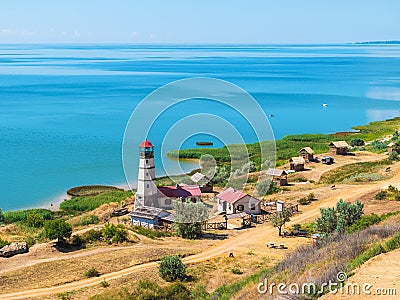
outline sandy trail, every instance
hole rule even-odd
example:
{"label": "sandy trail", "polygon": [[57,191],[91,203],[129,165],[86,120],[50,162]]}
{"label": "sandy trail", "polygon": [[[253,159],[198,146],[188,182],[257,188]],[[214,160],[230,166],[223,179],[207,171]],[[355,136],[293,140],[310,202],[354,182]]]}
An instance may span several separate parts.
{"label": "sandy trail", "polygon": [[[230,252],[241,252],[248,251],[250,246],[256,246],[267,247],[264,245],[272,239],[276,239],[276,229],[267,224],[263,224],[256,227],[243,230],[237,235],[221,242],[198,254],[184,258],[183,261],[187,264],[197,264],[222,255],[226,255]],[[333,206],[339,198],[349,201],[355,201],[363,195],[369,193],[389,184],[400,185],[400,172],[397,172],[393,177],[384,181],[357,185],[348,185],[344,184],[336,185],[336,189],[332,190],[328,187],[319,188],[327,197],[309,205],[306,211],[293,217],[292,221],[287,225],[311,221],[319,215],[319,208]],[[134,266],[118,271],[103,275],[99,277],[81,280],[57,286],[16,292],[0,295],[0,299],[21,299],[39,297],[59,293],[63,293],[74,290],[89,287],[98,284],[104,280],[114,280],[135,272],[156,267],[157,261]],[[86,251],[85,255],[88,255]]]}
{"label": "sandy trail", "polygon": [[[347,293],[345,289],[343,294],[339,294],[334,295],[330,294],[325,295],[322,299],[326,300],[331,299],[398,299],[400,291],[400,248],[391,252],[378,255],[367,262],[355,271],[355,275],[349,278],[346,283],[357,284],[360,288],[360,292],[353,293],[350,288],[350,293]],[[363,288],[366,284],[371,285],[370,287]]]}

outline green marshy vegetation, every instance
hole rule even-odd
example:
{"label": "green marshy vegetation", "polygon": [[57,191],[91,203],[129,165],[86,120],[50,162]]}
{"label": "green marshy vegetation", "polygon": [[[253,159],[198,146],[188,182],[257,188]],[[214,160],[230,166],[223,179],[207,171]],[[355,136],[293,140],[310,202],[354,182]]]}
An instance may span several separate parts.
{"label": "green marshy vegetation", "polygon": [[[333,134],[312,134],[290,135],[284,137],[280,140],[276,140],[276,166],[284,165],[290,157],[297,156],[300,149],[307,146],[312,148],[316,154],[324,153],[329,151],[328,143],[334,141],[344,140],[351,144],[351,140],[355,145],[355,138],[370,143],[360,147],[362,148],[355,147],[355,150],[366,150],[374,152],[381,153],[387,150],[387,144],[378,140],[388,136],[393,135],[393,140],[399,137],[395,134],[400,128],[400,116],[396,118],[384,121],[373,122],[367,125],[352,127],[356,132],[341,132]],[[232,149],[231,156],[227,146],[220,148],[201,148],[181,150],[175,150],[168,153],[169,157],[180,158],[193,158],[200,159],[203,155],[210,154],[220,164],[229,163],[233,160],[240,160],[247,157],[246,153],[243,153],[243,145],[229,145],[229,149]],[[275,149],[271,141],[263,141],[259,143],[249,144],[245,145],[249,154],[248,159],[255,162],[258,170],[260,170],[262,165],[260,150],[262,146],[268,154]]]}

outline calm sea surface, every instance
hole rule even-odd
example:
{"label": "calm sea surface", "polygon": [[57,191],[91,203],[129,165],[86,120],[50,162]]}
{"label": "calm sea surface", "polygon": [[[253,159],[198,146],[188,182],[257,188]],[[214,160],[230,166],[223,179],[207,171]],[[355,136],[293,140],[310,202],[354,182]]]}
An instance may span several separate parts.
{"label": "calm sea surface", "polygon": [[[11,45],[0,45],[0,207],[6,210],[40,206],[53,200],[72,186],[91,184],[125,184],[125,180],[121,159],[121,148],[125,126],[133,110],[146,95],[163,85],[175,80],[193,77],[212,77],[227,80],[247,90],[259,103],[269,118],[276,138],[295,133],[326,133],[349,130],[353,126],[400,115],[400,45],[268,45],[264,46],[236,45],[217,46],[209,45]],[[161,144],[167,129],[180,119],[199,112],[217,114],[240,129],[245,128],[236,114],[228,108],[205,100],[198,100],[166,112],[149,134],[150,139],[157,147]],[[195,140],[213,140],[216,147],[221,145],[217,138],[196,135],[183,142],[183,148],[195,147]],[[246,142],[257,141],[253,134],[244,129],[239,133]],[[181,166],[187,171],[195,167],[194,163],[186,163]],[[178,149],[180,144],[167,144],[167,149]],[[156,154],[156,167],[161,165],[161,159]],[[165,171],[160,166],[156,175],[163,175]],[[202,124],[192,124],[195,133]],[[163,161],[168,166],[168,159]],[[325,109],[323,103],[329,104]],[[232,143],[240,141],[232,139]]]}

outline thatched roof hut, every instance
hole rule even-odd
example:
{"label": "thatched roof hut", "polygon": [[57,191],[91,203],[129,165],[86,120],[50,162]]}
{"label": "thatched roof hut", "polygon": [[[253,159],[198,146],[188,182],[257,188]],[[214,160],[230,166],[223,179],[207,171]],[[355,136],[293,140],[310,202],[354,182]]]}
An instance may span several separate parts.
{"label": "thatched roof hut", "polygon": [[290,164],[290,169],[292,170],[299,171],[304,170],[305,161],[303,157],[293,157],[289,160]]}
{"label": "thatched roof hut", "polygon": [[299,155],[304,158],[305,161],[313,161],[314,159],[314,151],[309,147],[305,147],[301,149],[300,148]]}
{"label": "thatched roof hut", "polygon": [[350,147],[346,141],[334,141],[336,142],[331,142],[329,145],[331,154],[334,155],[346,155],[347,153],[347,151]]}

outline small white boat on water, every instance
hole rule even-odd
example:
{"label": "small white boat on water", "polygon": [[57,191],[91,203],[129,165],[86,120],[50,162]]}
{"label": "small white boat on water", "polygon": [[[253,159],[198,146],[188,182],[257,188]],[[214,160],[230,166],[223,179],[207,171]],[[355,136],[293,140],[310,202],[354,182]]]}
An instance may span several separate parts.
{"label": "small white boat on water", "polygon": [[321,105],[324,107],[327,107],[329,105],[325,103]]}

